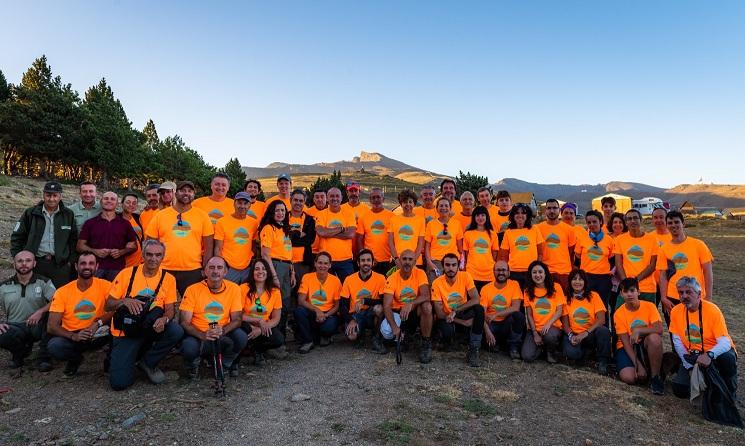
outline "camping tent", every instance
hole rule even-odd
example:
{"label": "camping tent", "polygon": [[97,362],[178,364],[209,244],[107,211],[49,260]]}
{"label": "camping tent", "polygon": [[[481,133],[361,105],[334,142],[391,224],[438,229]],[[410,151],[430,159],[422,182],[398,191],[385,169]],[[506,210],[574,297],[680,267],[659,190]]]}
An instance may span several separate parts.
{"label": "camping tent", "polygon": [[593,198],[592,203],[592,209],[602,212],[602,207],[601,202],[602,198],[607,197],[613,197],[616,202],[616,212],[624,213],[630,209],[632,209],[632,198],[627,196],[611,193],[605,195]]}

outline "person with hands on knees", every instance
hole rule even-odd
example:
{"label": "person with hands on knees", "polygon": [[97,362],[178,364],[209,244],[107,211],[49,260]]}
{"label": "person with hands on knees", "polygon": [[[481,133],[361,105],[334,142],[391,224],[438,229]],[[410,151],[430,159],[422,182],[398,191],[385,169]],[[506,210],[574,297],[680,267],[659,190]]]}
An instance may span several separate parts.
{"label": "person with hands on knees", "polygon": [[510,272],[507,262],[500,260],[495,263],[494,269],[495,281],[485,285],[480,292],[480,301],[485,310],[484,332],[487,345],[492,349],[496,349],[499,344],[507,344],[511,359],[520,360],[520,350],[525,334],[526,325],[525,316],[520,310],[523,294],[518,282],[509,278]]}
{"label": "person with hands on knees", "polygon": [[332,263],[332,258],[327,252],[323,251],[316,255],[314,265],[315,271],[304,275],[298,290],[298,305],[294,312],[295,319],[298,329],[298,339],[300,343],[299,353],[304,354],[309,352],[317,341],[323,347],[330,345],[332,336],[336,332],[338,325],[338,317],[339,303],[342,286],[341,282],[336,276],[329,274]]}
{"label": "person with hands on knees", "polygon": [[188,287],[179,308],[180,312],[180,321],[186,335],[182,342],[182,355],[188,377],[196,381],[199,377],[199,366],[201,358],[210,358],[219,350],[222,354],[223,368],[229,371],[231,377],[238,376],[237,358],[247,343],[247,335],[241,328],[243,308],[240,287],[234,283],[224,279],[228,269],[227,264],[223,258],[214,256],[207,261],[204,271],[206,279]]}
{"label": "person with hands on knees", "polygon": [[639,282],[633,278],[626,278],[619,283],[620,294],[623,298],[624,304],[615,310],[614,317],[614,328],[618,338],[615,355],[616,367],[620,379],[627,384],[633,384],[645,381],[651,372],[652,377],[650,387],[653,394],[664,395],[664,382],[660,375],[663,351],[662,336],[663,328],[660,316],[654,303],[640,299]]}
{"label": "person with hands on knees", "polygon": [[267,261],[261,258],[256,258],[249,268],[248,281],[240,286],[243,305],[242,327],[248,336],[248,346],[252,347],[254,353],[255,365],[260,366],[265,363],[264,353],[268,350],[278,348],[284,344],[285,338],[277,327],[280,323],[282,306],[281,293],[272,280],[268,279],[270,267]]}
{"label": "person with hands on knees", "polygon": [[555,284],[547,266],[540,261],[535,260],[530,264],[527,271],[528,275],[526,280],[523,299],[528,323],[529,332],[522,345],[522,359],[528,362],[536,360],[545,348],[547,362],[551,364],[556,363],[556,352],[560,345],[562,334],[560,320],[566,301],[563,291],[559,285]]}
{"label": "person with hands on knees", "polygon": [[345,279],[342,288],[340,306],[340,313],[345,325],[345,334],[350,341],[356,342],[355,347],[359,348],[364,346],[364,337],[366,328],[372,328],[375,335],[373,339],[373,350],[381,354],[387,352],[379,335],[379,327],[383,317],[382,296],[386,281],[385,276],[374,271],[374,256],[372,250],[364,249],[359,252],[357,261],[359,269],[358,273],[352,274]]}

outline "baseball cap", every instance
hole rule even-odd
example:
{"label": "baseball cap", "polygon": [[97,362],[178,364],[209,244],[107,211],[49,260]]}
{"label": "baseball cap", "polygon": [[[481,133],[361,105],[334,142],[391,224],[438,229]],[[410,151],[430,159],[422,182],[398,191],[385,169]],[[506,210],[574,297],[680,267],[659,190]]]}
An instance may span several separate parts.
{"label": "baseball cap", "polygon": [[238,192],[234,197],[234,200],[245,200],[250,202],[251,200],[251,196],[246,192],[240,191],[242,192]]}
{"label": "baseball cap", "polygon": [[176,184],[176,190],[179,190],[186,186],[188,186],[192,188],[193,189],[195,189],[194,183],[192,181],[184,180],[186,181],[181,181]]}
{"label": "baseball cap", "polygon": [[166,181],[166,182],[161,183],[158,190],[168,190],[175,191],[176,189],[176,185],[174,182],[170,181]]}
{"label": "baseball cap", "polygon": [[360,184],[359,182],[350,180],[350,181],[347,182],[346,187],[347,190],[354,189],[360,190]]}
{"label": "baseball cap", "polygon": [[50,181],[46,183],[45,183],[43,191],[46,192],[55,193],[62,193],[62,184],[56,181]]}
{"label": "baseball cap", "polygon": [[157,190],[161,188],[161,185],[157,183],[152,183],[148,185],[145,190],[148,191],[153,190],[153,189]]}
{"label": "baseball cap", "polygon": [[282,173],[278,176],[277,181],[284,180],[286,180],[290,182],[292,181],[291,176],[287,173]]}

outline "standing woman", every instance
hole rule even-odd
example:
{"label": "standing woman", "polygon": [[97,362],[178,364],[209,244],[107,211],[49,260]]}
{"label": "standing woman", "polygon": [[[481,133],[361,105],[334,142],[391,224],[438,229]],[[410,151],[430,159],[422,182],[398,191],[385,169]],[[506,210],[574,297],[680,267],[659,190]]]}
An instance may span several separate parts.
{"label": "standing woman", "polygon": [[612,308],[610,302],[613,284],[611,275],[613,254],[614,240],[604,229],[603,222],[603,214],[595,210],[589,210],[585,216],[588,231],[582,238],[578,239],[575,251],[580,259],[580,268],[587,274],[587,285],[590,290],[598,294],[607,308]]}
{"label": "standing woman", "polygon": [[143,239],[143,230],[139,216],[136,212],[138,203],[138,196],[127,192],[122,199],[122,216],[125,220],[129,221],[136,235],[136,250],[125,257],[125,268],[134,266],[142,263],[142,253],[141,246]]}
{"label": "standing woman", "polygon": [[442,260],[445,255],[451,253],[455,255],[460,259],[463,248],[463,229],[459,221],[455,218],[451,218],[451,201],[444,197],[439,197],[435,202],[438,218],[428,222],[425,229],[425,249],[424,253],[427,267],[427,273],[430,283],[443,272]]}
{"label": "standing woman", "polygon": [[488,210],[482,206],[477,206],[472,213],[472,219],[463,237],[463,255],[462,259],[463,269],[469,273],[474,280],[474,284],[479,292],[483,286],[495,280],[494,273],[494,266],[498,251],[498,244],[497,231],[495,231],[491,224]]}
{"label": "standing woman", "polygon": [[273,283],[280,291],[282,299],[282,312],[279,329],[285,336],[285,329],[288,313],[287,309],[291,308],[290,302],[292,289],[295,285],[296,280],[292,263],[292,244],[289,234],[290,230],[289,217],[286,206],[282,200],[275,200],[268,204],[259,226],[261,257],[267,262]]}
{"label": "standing woman", "polygon": [[540,230],[532,225],[533,210],[527,205],[520,203],[513,207],[509,215],[509,228],[505,231],[499,250],[499,259],[507,261],[511,271],[510,278],[519,282],[522,289],[525,289],[529,266],[533,261],[542,261],[543,246],[544,240]]}
{"label": "standing woman", "polygon": [[282,305],[281,293],[272,280],[268,280],[270,268],[269,264],[264,258],[257,258],[249,268],[247,283],[240,284],[243,306],[242,327],[248,335],[248,341],[247,345],[252,347],[255,355],[255,364],[259,366],[265,362],[264,356],[265,350],[278,348],[284,344],[284,336],[277,327],[281,321]]}
{"label": "standing woman", "polygon": [[556,363],[556,353],[561,342],[562,334],[561,318],[566,301],[564,293],[559,285],[555,284],[547,266],[543,262],[535,260],[529,265],[523,298],[528,326],[528,332],[523,343],[521,352],[523,360],[531,362],[537,359],[545,349],[547,363]]}
{"label": "standing woman", "polygon": [[455,216],[461,224],[464,231],[471,224],[472,215],[475,205],[475,199],[472,193],[468,191],[461,193],[460,202],[462,208],[461,212],[455,214]]}
{"label": "standing woman", "polygon": [[568,359],[577,361],[583,359],[586,353],[594,351],[598,364],[598,372],[603,375],[607,374],[611,350],[611,337],[609,329],[605,326],[606,314],[606,307],[596,292],[590,290],[586,273],[581,269],[574,269],[569,276],[569,286],[566,292],[567,304],[564,309],[562,317],[562,324],[566,335],[563,340],[563,349]]}

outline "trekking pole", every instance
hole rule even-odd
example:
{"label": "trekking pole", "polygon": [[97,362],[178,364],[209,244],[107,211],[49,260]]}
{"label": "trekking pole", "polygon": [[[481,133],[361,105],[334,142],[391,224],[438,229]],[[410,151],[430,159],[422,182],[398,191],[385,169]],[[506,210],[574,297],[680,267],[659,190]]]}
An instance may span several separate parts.
{"label": "trekking pole", "polygon": [[404,335],[404,331],[400,331],[399,335],[396,338],[396,361],[397,365],[401,365],[403,360],[402,355],[402,343]]}
{"label": "trekking pole", "polygon": [[[213,367],[215,379],[214,387],[215,391],[215,396],[220,396],[225,397],[226,394],[225,389],[225,380],[222,359],[222,353],[220,347],[220,338],[219,338],[212,341],[213,359]],[[213,322],[209,324],[211,329],[216,328],[218,323]]]}

